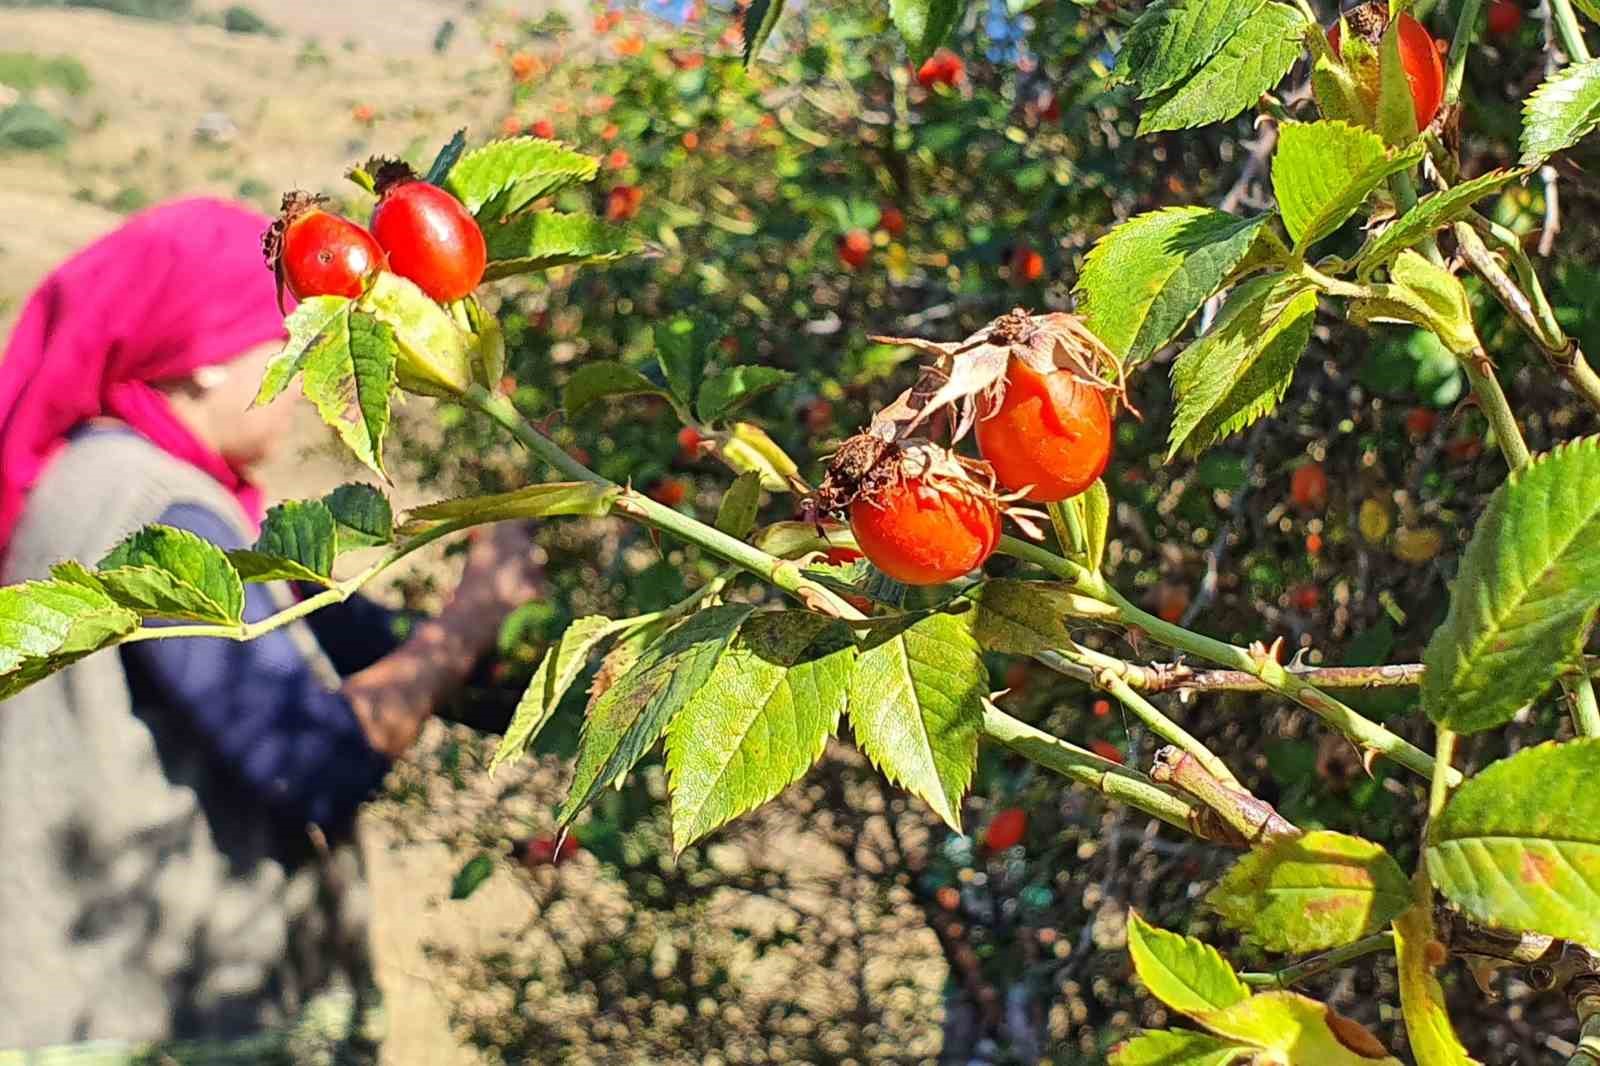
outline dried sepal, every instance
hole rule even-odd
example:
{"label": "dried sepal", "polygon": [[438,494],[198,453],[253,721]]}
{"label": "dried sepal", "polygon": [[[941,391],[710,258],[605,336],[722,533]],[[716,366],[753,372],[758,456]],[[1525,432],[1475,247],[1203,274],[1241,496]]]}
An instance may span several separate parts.
{"label": "dried sepal", "polygon": [[1006,370],[1015,357],[1037,373],[1067,372],[1079,383],[1111,393],[1130,411],[1120,362],[1077,316],[1059,312],[1031,315],[1021,307],[997,318],[961,342],[935,342],[922,339],[876,336],[873,341],[908,346],[935,358],[914,384],[875,416],[869,433],[888,442],[910,438],[938,415],[948,412],[952,420],[951,439],[958,442],[970,431],[976,420],[997,407],[1003,396]]}
{"label": "dried sepal", "polygon": [[286,282],[282,261],[283,248],[288,227],[295,221],[310,211],[320,209],[327,201],[327,197],[302,190],[293,190],[284,194],[281,201],[279,214],[262,236],[262,252],[268,266],[274,273],[278,311],[286,314],[283,297]]}

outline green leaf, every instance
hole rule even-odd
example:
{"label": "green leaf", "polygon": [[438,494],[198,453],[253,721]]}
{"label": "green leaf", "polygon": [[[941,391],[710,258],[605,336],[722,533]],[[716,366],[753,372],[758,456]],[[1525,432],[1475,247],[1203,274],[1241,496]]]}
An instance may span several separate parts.
{"label": "green leaf", "polygon": [[1229,1007],[1248,998],[1249,991],[1228,964],[1215,949],[1195,939],[1151,926],[1136,912],[1130,912],[1127,932],[1129,949],[1136,972],[1153,996],[1175,1010],[1197,1016]]}
{"label": "green leaf", "polygon": [[450,171],[444,187],[457,197],[482,222],[492,222],[512,214],[536,200],[574,184],[592,180],[598,172],[598,160],[572,150],[556,142],[532,137],[518,137],[490,142],[461,156]]}
{"label": "green leaf", "polygon": [[1243,24],[1210,59],[1182,83],[1158,95],[1144,112],[1137,131],[1140,136],[1160,131],[1190,128],[1229,119],[1252,105],[1281,80],[1301,54],[1307,24],[1298,11],[1285,4],[1274,2],[1264,4],[1256,15]]}
{"label": "green leaf", "polygon": [[708,422],[718,421],[757,396],[778,386],[791,379],[793,375],[788,372],[760,365],[742,365],[730,368],[706,380],[699,389],[697,408],[700,417]]}
{"label": "green leaf", "polygon": [[1492,495],[1463,556],[1445,620],[1434,633],[1423,656],[1426,669],[1420,692],[1424,709],[1435,722],[1461,733],[1479,732],[1507,722],[1577,660],[1600,602],[1600,554],[1592,549],[1600,530],[1600,495],[1592,490],[1600,476],[1600,438],[1586,437],[1534,458],[1530,465],[1514,473]]}
{"label": "green leaf", "polygon": [[480,853],[467,862],[457,873],[452,881],[450,896],[451,900],[462,900],[471,896],[493,874],[495,867],[495,860],[490,854]]}
{"label": "green leaf", "polygon": [[77,564],[62,564],[54,579],[0,587],[0,700],[89,653],[117,642],[138,627],[139,615],[118,605],[107,595],[96,578]]}
{"label": "green leaf", "polygon": [[[1332,61],[1327,56],[1318,54],[1312,68],[1311,79],[1315,100],[1323,117],[1362,126],[1372,125],[1371,107],[1349,65]],[[1347,31],[1343,40],[1352,40]]]}
{"label": "green leaf", "polygon": [[1356,258],[1358,272],[1364,279],[1401,251],[1412,247],[1437,232],[1440,228],[1466,216],[1475,202],[1498,191],[1508,184],[1523,177],[1528,173],[1526,169],[1492,171],[1446,190],[1424,197],[1409,211],[1399,219],[1368,239]]}
{"label": "green leaf", "polygon": [[1524,126],[1521,138],[1521,166],[1537,166],[1554,153],[1572,147],[1600,123],[1600,58],[1570,65],[1556,71],[1527,98],[1524,107]]}
{"label": "green leaf", "polygon": [[1457,356],[1472,357],[1481,347],[1474,327],[1470,301],[1462,283],[1445,268],[1434,264],[1418,252],[1407,250],[1400,253],[1390,266],[1390,283],[1372,286],[1373,296],[1351,300],[1346,315],[1353,323],[1396,322],[1420,326],[1432,333],[1446,350]]}
{"label": "green leaf", "polygon": [[1269,217],[1265,215],[1244,218],[1201,207],[1178,207],[1142,214],[1116,227],[1093,246],[1075,288],[1088,326],[1129,367],[1144,361],[1175,337],[1244,260]]}
{"label": "green leaf", "polygon": [[1264,0],[1161,0],[1148,6],[1129,30],[1117,57],[1116,75],[1139,88],[1138,99],[1146,99],[1179,83],[1217,53],[1243,24],[1262,7]]}
{"label": "green leaf", "polygon": [[383,476],[382,450],[390,419],[390,396],[395,385],[398,350],[392,328],[370,315],[356,311],[344,319],[345,330],[333,329],[324,334],[324,342],[312,346],[303,364],[302,387],[307,398],[311,400],[326,424],[335,429],[354,455],[367,466]]}
{"label": "green leaf", "polygon": [[427,183],[443,186],[451,171],[465,150],[465,128],[457,130],[446,144],[438,152],[424,179]]}
{"label": "green leaf", "polygon": [[1280,125],[1279,140],[1271,170],[1274,191],[1296,254],[1338,229],[1389,176],[1417,164],[1425,150],[1419,143],[1402,152],[1390,152],[1376,133],[1340,121],[1307,122],[1287,122]]}
{"label": "green leaf", "polygon": [[753,530],[759,506],[761,479],[759,472],[751,470],[741,473],[725,493],[720,503],[715,523],[717,529],[739,539],[744,539]]}
{"label": "green leaf", "polygon": [[1400,19],[1391,19],[1383,35],[1380,45],[1378,92],[1376,111],[1376,128],[1385,143],[1392,146],[1408,144],[1416,139],[1418,132],[1415,102],[1401,55]]}
{"label": "green leaf", "polygon": [[394,380],[407,391],[457,400],[473,382],[472,368],[477,356],[476,341],[455,319],[412,282],[388,271],[380,273],[358,304],[360,309],[390,328],[398,351]]}
{"label": "green leaf", "polygon": [[1225,1009],[1208,1014],[1200,1020],[1213,1032],[1274,1053],[1273,1057],[1257,1056],[1264,1061],[1310,1066],[1401,1066],[1400,1061],[1387,1054],[1375,1036],[1360,1023],[1336,1013],[1329,1006],[1289,991],[1275,991],[1253,995]]}
{"label": "green leaf", "polygon": [[315,347],[329,342],[324,334],[347,335],[348,317],[354,303],[347,298],[334,296],[315,296],[302,301],[283,323],[290,336],[282,349],[268,361],[254,405],[266,405],[280,395],[301,369],[309,351]]}
{"label": "green leaf", "polygon": [[735,470],[741,472],[753,470],[760,474],[762,487],[771,492],[788,492],[792,488],[791,479],[798,478],[798,468],[792,459],[759,427],[749,422],[740,422],[733,425],[728,437],[721,442],[723,459]]}
{"label": "green leaf", "polygon": [[236,624],[241,620],[244,595],[240,577],[219,547],[187,531],[160,525],[147,525],[118,544],[100,563],[95,576],[113,600],[141,614],[203,623]]}
{"label": "green leaf", "polygon": [[744,41],[744,64],[748,69],[773,31],[782,13],[784,0],[752,0],[745,9],[741,23],[741,30]]}
{"label": "green leaf", "polygon": [[707,679],[672,721],[667,734],[667,765],[672,795],[673,844],[677,852],[736,817],[762,805],[799,778],[816,762],[845,707],[857,647],[848,628],[834,620],[806,611],[780,611],[749,616]]}
{"label": "green leaf", "polygon": [[1301,280],[1284,275],[1270,275],[1245,282],[1231,293],[1212,329],[1184,350],[1173,364],[1172,383],[1178,405],[1169,434],[1169,459],[1184,450],[1193,455],[1269,413],[1286,392],[1299,357],[1308,342],[1317,304],[1317,293]]}
{"label": "green leaf", "polygon": [[1574,0],[1574,6],[1588,18],[1594,22],[1600,22],[1600,3],[1595,0]]}
{"label": "green leaf", "polygon": [[680,709],[706,683],[735,634],[754,609],[746,605],[722,605],[700,610],[643,651],[629,669],[600,695],[589,711],[579,749],[572,787],[558,815],[559,824],[566,827],[600,790],[624,776],[661,736]]}
{"label": "green leaf", "polygon": [[684,315],[656,325],[653,330],[657,359],[670,390],[684,408],[692,406],[696,392],[704,379],[709,353],[722,332],[720,326],[709,317]]}
{"label": "green leaf", "polygon": [[592,652],[611,634],[624,624],[598,615],[576,619],[549,645],[515,710],[510,723],[488,766],[490,774],[506,763],[521,757],[535,742],[540,732],[552,717],[567,692],[582,673]]}
{"label": "green leaf", "polygon": [[1583,738],[1564,743],[1544,743],[1490,765],[1459,788],[1431,827],[1425,857],[1430,878],[1440,891],[1472,918],[1498,928],[1541,933],[1590,945],[1600,944],[1600,791],[1594,787],[1600,776],[1600,738]]}
{"label": "green leaf", "polygon": [[614,500],[621,492],[620,487],[600,482],[554,482],[533,485],[503,493],[454,498],[415,508],[407,513],[407,524],[464,519],[489,522],[559,516],[599,516],[608,513]]}
{"label": "green leaf", "polygon": [[890,0],[890,12],[893,23],[906,44],[913,63],[920,63],[943,43],[960,18],[964,7],[964,0]]}
{"label": "green leaf", "polygon": [[563,397],[563,407],[569,415],[574,415],[599,400],[632,395],[654,395],[671,400],[669,394],[637,370],[618,362],[598,361],[583,365],[569,379]]}
{"label": "green leaf", "polygon": [[348,483],[337,488],[322,499],[336,522],[337,553],[354,549],[387,545],[393,540],[393,522],[391,506],[387,498],[375,487],[361,483]]}
{"label": "green leaf", "polygon": [[994,579],[983,582],[964,594],[977,604],[971,632],[984,650],[1010,654],[1027,655],[1068,646],[1072,642],[1068,619],[1097,618],[1109,621],[1116,617],[1115,609],[1078,593],[1070,583]]}
{"label": "green leaf", "polygon": [[866,635],[849,694],[849,716],[858,746],[891,781],[923,799],[955,832],[960,832],[960,802],[975,770],[979,732],[988,677],[970,619],[937,613],[909,622],[899,620],[872,630]]}
{"label": "green leaf", "polygon": [[260,534],[252,549],[227,553],[229,560],[245,581],[288,580],[330,584],[336,549],[336,527],[332,512],[322,500],[285,502],[269,509],[263,522]]}
{"label": "green leaf", "polygon": [[1110,1066],[1229,1066],[1254,1053],[1250,1046],[1227,1042],[1193,1030],[1143,1031],[1113,1050],[1109,1059]]}
{"label": "green leaf", "polygon": [[1381,846],[1357,837],[1321,830],[1255,847],[1237,862],[1205,899],[1231,927],[1244,933],[1247,940],[1269,951],[1307,953],[1344,945],[1382,928],[1411,904],[1411,889],[1406,875]]}
{"label": "green leaf", "polygon": [[637,253],[643,245],[629,230],[592,216],[548,211],[516,216],[503,224],[486,227],[485,234],[489,259],[484,276],[485,281],[521,274],[540,272],[559,266],[613,261]]}
{"label": "green leaf", "polygon": [[1427,1066],[1480,1066],[1466,1052],[1450,1021],[1443,990],[1434,974],[1435,967],[1429,960],[1429,946],[1435,939],[1431,905],[1417,903],[1393,922],[1401,1004],[1407,1038],[1417,1060]]}

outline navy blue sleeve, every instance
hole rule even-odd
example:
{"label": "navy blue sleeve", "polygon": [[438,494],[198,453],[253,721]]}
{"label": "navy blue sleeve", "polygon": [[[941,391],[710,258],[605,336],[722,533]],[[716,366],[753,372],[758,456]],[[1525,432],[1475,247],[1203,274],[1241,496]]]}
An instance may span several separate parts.
{"label": "navy blue sleeve", "polygon": [[[212,746],[218,757],[267,803],[291,817],[330,827],[345,824],[386,774],[390,762],[370,747],[348,701],[338,691],[330,691],[287,632],[278,630],[246,643],[207,638],[137,642],[121,649],[131,672],[139,672],[162,702],[185,717]],[[217,514],[202,506],[186,504],[167,509],[160,522],[188,530],[225,548],[240,546],[236,533]],[[275,606],[261,585],[246,585],[245,619],[254,621],[276,612]]]}
{"label": "navy blue sleeve", "polygon": [[[406,612],[391,610],[357,593],[343,602],[330,605],[311,614],[305,620],[342,678],[358,672],[394,651],[401,642],[400,632],[407,623]],[[295,586],[302,597],[319,592],[317,586]]]}

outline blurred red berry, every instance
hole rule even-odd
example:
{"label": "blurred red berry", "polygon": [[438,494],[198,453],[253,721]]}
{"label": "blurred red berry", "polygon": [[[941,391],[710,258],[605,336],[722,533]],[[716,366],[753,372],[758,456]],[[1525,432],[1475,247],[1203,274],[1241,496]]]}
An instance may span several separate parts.
{"label": "blurred red berry", "polygon": [[1293,587],[1289,592],[1288,596],[1291,607],[1303,613],[1308,613],[1316,610],[1320,603],[1320,590],[1315,584],[1303,583]]}
{"label": "blurred red berry", "polygon": [[964,62],[949,49],[940,49],[927,59],[918,70],[916,76],[919,83],[924,89],[930,89],[937,85],[954,86],[964,78]]}
{"label": "blurred red berry", "polygon": [[1328,477],[1319,463],[1307,463],[1295,469],[1291,477],[1290,493],[1292,501],[1296,506],[1310,510],[1319,510],[1326,506],[1328,489]]}
{"label": "blurred red berry", "polygon": [[1305,539],[1305,547],[1308,554],[1312,556],[1320,555],[1323,548],[1323,539],[1319,533],[1309,533]]}
{"label": "blurred red berry", "polygon": [[954,912],[960,905],[960,893],[955,887],[947,885],[939,888],[934,895],[938,905],[945,910]]}
{"label": "blurred red berry", "polygon": [[838,242],[837,253],[841,262],[850,269],[857,270],[864,266],[870,257],[872,249],[872,238],[865,230],[854,229],[842,236]]}
{"label": "blurred red berry", "polygon": [[1093,715],[1098,718],[1108,717],[1110,715],[1112,708],[1110,701],[1105,699],[1098,699],[1093,702],[1091,710]]}
{"label": "blurred red berry", "polygon": [[606,158],[606,165],[611,169],[620,170],[628,166],[631,160],[629,153],[624,149],[618,148],[610,152]]}
{"label": "blurred red berry", "polygon": [[501,131],[504,136],[509,137],[513,137],[520,133],[523,127],[519,118],[516,115],[512,114],[504,117],[502,121]]}
{"label": "blurred red berry", "polygon": [[364,124],[369,124],[374,121],[376,112],[373,106],[369,104],[358,104],[352,110],[352,117],[356,122]]}
{"label": "blurred red berry", "polygon": [[1097,738],[1090,741],[1089,747],[1094,753],[1107,760],[1120,765],[1125,762],[1125,757],[1118,747],[1102,739]]}
{"label": "blurred red berry", "polygon": [[555,135],[554,123],[549,118],[542,118],[531,124],[530,131],[534,136],[545,139],[552,139]]}
{"label": "blurred red berry", "polygon": [[996,813],[986,829],[983,842],[986,849],[992,852],[1004,851],[1021,843],[1026,834],[1028,818],[1026,813],[1023,809],[1013,807],[1004,809]]}
{"label": "blurred red berry", "polygon": [[683,503],[687,495],[686,485],[678,479],[669,478],[661,480],[648,492],[651,498],[668,507],[678,507]]}
{"label": "blurred red berry", "polygon": [[809,431],[814,434],[820,434],[828,431],[833,425],[833,406],[829,401],[819,398],[807,404],[804,409],[805,422]]}
{"label": "blurred red berry", "polygon": [[1462,436],[1454,439],[1445,444],[1444,449],[1449,458],[1457,462],[1469,462],[1475,460],[1481,455],[1483,448],[1482,441],[1478,438],[1470,436]]}
{"label": "blurred red berry", "polygon": [[1011,279],[1014,284],[1027,284],[1037,281],[1044,274],[1044,261],[1041,254],[1026,245],[1020,245],[1013,251],[1009,261]]}
{"label": "blurred red berry", "polygon": [[1181,620],[1190,603],[1190,593],[1185,586],[1170,582],[1164,582],[1157,587],[1155,598],[1156,614],[1165,621],[1175,624]]}
{"label": "blurred red berry", "polygon": [[694,461],[698,459],[702,437],[698,429],[692,426],[686,426],[679,430],[677,438],[680,454],[685,461]]}
{"label": "blurred red berry", "polygon": [[1004,678],[1004,687],[1014,694],[1020,694],[1026,691],[1031,672],[1026,661],[1014,660],[1008,665]]}
{"label": "blurred red berry", "polygon": [[1431,410],[1421,407],[1414,407],[1407,412],[1405,418],[1405,426],[1408,433],[1413,436],[1418,437],[1426,436],[1432,433],[1437,423],[1437,415]]}
{"label": "blurred red berry", "polygon": [[681,142],[684,149],[691,152],[699,148],[700,140],[699,134],[695,131],[688,131],[683,134]]}
{"label": "blurred red berry", "polygon": [[512,73],[515,80],[520,83],[525,83],[530,81],[541,72],[543,66],[539,59],[531,53],[520,51],[512,55],[510,62]]}
{"label": "blurred red berry", "polygon": [[891,206],[883,209],[880,215],[880,226],[892,236],[899,236],[905,231],[905,221],[903,213],[896,207]]}
{"label": "blurred red berry", "polygon": [[615,123],[606,125],[600,132],[600,139],[608,142],[615,139],[621,131]]}
{"label": "blurred red berry", "polygon": [[1487,24],[1490,33],[1503,39],[1515,34],[1521,26],[1524,13],[1516,0],[1491,0],[1487,15]]}
{"label": "blurred red berry", "polygon": [[608,220],[614,222],[626,221],[635,217],[642,202],[643,190],[640,186],[621,185],[611,188],[607,196],[605,215]]}

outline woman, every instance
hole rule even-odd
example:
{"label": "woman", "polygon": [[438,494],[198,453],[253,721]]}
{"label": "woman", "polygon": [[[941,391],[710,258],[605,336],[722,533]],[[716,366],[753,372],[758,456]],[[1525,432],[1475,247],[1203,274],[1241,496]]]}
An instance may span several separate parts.
{"label": "woman", "polygon": [[[144,1042],[283,1034],[311,1013],[355,1047],[372,988],[366,955],[363,883],[350,831],[356,809],[415,739],[434,706],[464,680],[510,610],[536,593],[538,578],[525,537],[507,527],[473,541],[462,581],[441,616],[417,625],[402,644],[388,638],[384,612],[355,600],[249,643],[185,639],[143,642],[92,657],[0,704],[0,1049],[97,1040]],[[266,360],[285,335],[272,280],[257,251],[268,218],[221,201],[189,200],[148,210],[59,267],[30,298],[0,363],[0,571],[6,584],[42,576],[60,559],[95,561],[131,530],[153,521],[179,526],[228,548],[251,543],[262,502],[249,473],[282,442],[288,407],[249,407]],[[246,619],[268,616],[287,602],[284,588],[248,586]]]}

